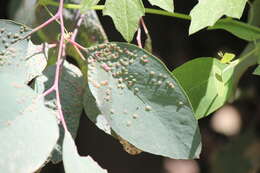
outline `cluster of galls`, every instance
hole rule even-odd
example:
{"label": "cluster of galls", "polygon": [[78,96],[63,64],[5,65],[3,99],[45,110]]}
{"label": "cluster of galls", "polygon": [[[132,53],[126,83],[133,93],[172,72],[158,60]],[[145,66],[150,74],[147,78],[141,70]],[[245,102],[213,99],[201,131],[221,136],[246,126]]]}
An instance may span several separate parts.
{"label": "cluster of galls", "polygon": [[[145,54],[138,52],[140,50],[130,49],[130,50],[124,47],[120,47],[114,43],[107,44],[102,44],[95,47],[92,47],[87,50],[88,56],[88,76],[89,84],[95,88],[100,89],[100,93],[104,92],[103,93],[103,104],[107,103],[112,102],[111,98],[112,87],[115,87],[120,90],[118,91],[121,96],[125,88],[133,92],[133,94],[138,95],[140,92],[140,88],[137,86],[144,85],[157,88],[162,87],[166,87],[162,89],[166,91],[173,90],[175,86],[172,80],[167,80],[168,76],[165,74],[160,73],[158,74],[153,71],[149,71],[147,64],[152,63],[152,57],[150,58]],[[110,83],[115,83],[107,80],[101,80],[99,81],[95,79],[103,75],[99,72],[102,71],[111,75],[116,82],[116,86],[115,86]],[[141,65],[145,70],[147,74],[140,74],[130,69],[139,68],[134,66]],[[152,106],[147,105],[142,108],[146,111],[152,111]],[[131,117],[136,120],[139,116],[136,112]],[[126,122],[126,126],[129,127],[132,125],[130,120]],[[114,109],[110,109],[110,114],[115,114]],[[148,76],[146,77],[139,77],[141,76]],[[146,78],[148,81],[144,82]]]}

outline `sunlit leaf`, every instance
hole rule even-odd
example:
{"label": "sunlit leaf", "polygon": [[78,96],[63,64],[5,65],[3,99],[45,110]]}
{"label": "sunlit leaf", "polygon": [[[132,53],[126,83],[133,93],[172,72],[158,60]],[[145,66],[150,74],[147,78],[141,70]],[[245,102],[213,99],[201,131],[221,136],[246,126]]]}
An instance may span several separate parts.
{"label": "sunlit leaf", "polygon": [[72,137],[68,131],[65,131],[65,135],[63,143],[63,160],[64,168],[66,173],[76,173],[74,172],[81,173],[88,173],[86,172],[93,173],[107,173],[107,171],[106,170],[101,168],[90,156],[86,157],[82,157],[78,155],[77,149],[75,145]]}
{"label": "sunlit leaf", "polygon": [[122,35],[126,41],[130,42],[133,38],[134,35],[138,28],[140,18],[145,15],[144,14],[144,7],[141,0],[130,0],[132,1],[126,0],[122,0],[118,1],[112,0],[106,0],[105,7],[106,8],[102,11],[104,15],[108,15],[112,18],[116,28]]}
{"label": "sunlit leaf", "polygon": [[[183,90],[175,79],[160,60],[143,50],[133,45],[122,43],[109,43],[89,48],[87,52],[89,65],[88,78],[90,91],[93,96],[93,102],[88,101],[90,93],[86,92],[84,98],[85,110],[90,119],[95,122],[104,122],[97,125],[110,134],[112,128],[116,133],[139,149],[156,154],[179,159],[198,158],[200,151],[200,136],[198,127],[189,101]],[[94,102],[100,111],[92,111]]]}
{"label": "sunlit leaf", "polygon": [[208,115],[216,110],[222,106],[230,97],[233,92],[233,81],[232,77],[234,68],[230,64],[230,68],[227,68],[229,65],[221,63],[218,59],[214,58],[197,58],[182,65],[174,70],[173,74],[178,80],[186,92],[192,104],[195,114],[195,118],[199,119]]}
{"label": "sunlit leaf", "polygon": [[189,34],[192,34],[208,26],[213,26],[217,20],[221,18],[224,15],[235,18],[240,18],[242,15],[247,0],[199,0],[198,4],[192,9],[190,13],[191,17],[191,24],[189,30]]}
{"label": "sunlit leaf", "polygon": [[23,173],[34,172],[46,162],[58,138],[58,127],[55,114],[52,114],[44,105],[42,99],[27,86],[23,82],[19,77],[9,74],[1,72],[0,77],[1,84],[0,87],[0,104],[4,106],[0,106],[0,148],[0,171],[6,173],[12,173],[16,172]]}
{"label": "sunlit leaf", "polygon": [[149,2],[153,5],[155,5],[167,11],[172,12],[174,11],[174,7],[173,0],[149,0]]}
{"label": "sunlit leaf", "polygon": [[[82,75],[79,69],[75,66],[65,61],[64,65],[62,69],[62,75],[59,84],[61,99],[61,103],[64,116],[66,122],[69,130],[74,138],[76,137],[79,124],[80,117],[83,109],[83,105],[82,101],[83,99],[83,80]],[[35,90],[39,93],[42,93],[53,85],[55,74],[56,66],[52,65],[45,69],[42,75],[36,78],[34,86]],[[52,162],[56,163],[62,160],[61,152],[62,146],[61,146],[64,136],[64,131],[62,125],[60,128],[60,137],[51,158]],[[46,96],[44,101],[46,106],[53,112],[57,114],[57,106],[56,102],[57,102],[55,93],[53,93],[47,96]]]}

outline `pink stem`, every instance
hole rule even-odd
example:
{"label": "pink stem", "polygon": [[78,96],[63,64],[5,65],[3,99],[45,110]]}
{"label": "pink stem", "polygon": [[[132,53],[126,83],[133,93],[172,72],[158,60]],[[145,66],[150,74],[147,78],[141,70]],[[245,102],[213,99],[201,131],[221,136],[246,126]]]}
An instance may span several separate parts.
{"label": "pink stem", "polygon": [[73,45],[73,46],[78,48],[84,51],[87,49],[76,42],[70,39],[65,39],[69,42]]}
{"label": "pink stem", "polygon": [[77,34],[81,24],[82,24],[82,22],[85,16],[84,14],[81,14],[78,20],[75,28],[71,37],[71,40],[74,41],[75,41]]}
{"label": "pink stem", "polygon": [[137,33],[136,39],[137,41],[138,47],[142,48],[141,37],[141,29],[139,26]]}
{"label": "pink stem", "polygon": [[51,18],[41,25],[32,30],[31,34],[41,29],[49,24],[55,20],[59,19],[60,21],[61,37],[59,43],[59,48],[57,60],[56,65],[55,75],[54,84],[47,90],[42,94],[42,96],[46,96],[51,93],[55,91],[56,93],[57,104],[57,108],[59,116],[59,118],[65,130],[67,130],[67,127],[62,110],[60,95],[59,88],[59,80],[61,75],[61,71],[64,59],[63,58],[65,54],[65,44],[64,40],[65,36],[65,30],[63,18],[63,10],[64,0],[60,0],[60,2],[58,10],[56,14]]}
{"label": "pink stem", "polygon": [[59,81],[61,74],[60,74],[61,72],[63,61],[64,60],[63,57],[65,53],[64,54],[65,48],[64,40],[65,34],[65,30],[63,18],[63,8],[64,0],[60,0],[59,8],[57,14],[59,15],[61,31],[61,36],[60,41],[58,54],[56,66],[55,78],[53,86],[54,87],[56,92],[57,106],[58,111],[59,115],[59,117],[63,126],[66,131],[67,129],[67,128],[66,124],[62,110],[61,102],[60,98],[59,85]]}
{"label": "pink stem", "polygon": [[31,35],[41,29],[45,27],[54,21],[60,18],[59,12],[57,12],[56,15],[55,15],[42,24],[38,26],[31,31],[29,35]]}
{"label": "pink stem", "polygon": [[146,34],[150,33],[149,32],[143,19],[142,17],[141,20],[140,20],[143,28]]}
{"label": "pink stem", "polygon": [[74,47],[81,58],[81,59],[85,60],[85,58],[81,52],[80,51],[78,47],[72,44],[73,46]]}

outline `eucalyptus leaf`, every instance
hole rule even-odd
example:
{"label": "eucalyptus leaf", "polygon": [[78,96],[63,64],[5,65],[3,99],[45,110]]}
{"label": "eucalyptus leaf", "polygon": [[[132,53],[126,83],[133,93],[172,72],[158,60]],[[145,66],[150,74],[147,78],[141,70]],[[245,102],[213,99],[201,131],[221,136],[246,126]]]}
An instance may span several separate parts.
{"label": "eucalyptus leaf", "polygon": [[74,172],[81,173],[88,173],[86,172],[95,173],[107,173],[107,171],[106,170],[101,168],[90,156],[86,157],[82,157],[78,155],[77,149],[74,143],[73,139],[71,135],[68,131],[65,131],[65,135],[63,143],[63,160],[64,168],[66,173],[76,173]]}
{"label": "eucalyptus leaf", "polygon": [[198,119],[205,117],[219,108],[229,99],[234,91],[234,82],[232,78],[234,71],[234,66],[222,63],[216,58],[197,58],[190,61],[180,66],[174,70],[172,74],[176,77],[186,92],[190,100],[195,113],[195,117]]}
{"label": "eucalyptus leaf", "polygon": [[[62,69],[62,73],[61,79],[59,82],[59,86],[61,99],[61,103],[63,114],[69,130],[74,138],[76,137],[79,124],[80,117],[83,109],[83,102],[82,104],[83,96],[83,81],[82,74],[79,69],[75,66],[65,61],[64,65]],[[55,76],[56,67],[57,66],[53,65],[46,68],[41,76],[37,77],[35,81],[34,87],[36,92],[41,93],[50,88],[53,84]],[[62,126],[60,128],[60,137],[51,159],[53,163],[57,163],[62,160],[61,151],[62,147],[62,143],[64,136],[64,130]],[[57,113],[57,106],[56,102],[57,102],[55,93],[51,93],[45,97],[44,101],[46,106],[51,112]]]}
{"label": "eucalyptus leaf", "polygon": [[173,0],[149,0],[149,2],[153,5],[155,5],[167,11],[172,12],[174,11],[174,7]]}
{"label": "eucalyptus leaf", "polygon": [[24,80],[24,83],[27,83],[42,72],[46,65],[46,53],[48,49],[45,45],[35,45],[28,39],[23,39],[23,37],[30,33],[31,29],[30,29],[23,25],[12,21],[6,20],[0,20],[0,36],[1,34],[0,43],[0,72],[7,72],[14,75],[20,76],[20,78]]}
{"label": "eucalyptus leaf", "polygon": [[225,18],[227,19],[222,19],[217,22],[216,23],[214,26],[207,28],[211,30],[214,29],[223,29],[229,32],[238,37],[247,41],[254,41],[258,39],[260,39],[260,29],[257,27],[241,22],[234,20],[230,18]]}
{"label": "eucalyptus leaf", "polygon": [[134,35],[138,28],[140,18],[145,15],[145,12],[143,4],[141,0],[130,0],[132,1],[126,0],[122,0],[118,1],[112,0],[106,0],[105,7],[102,14],[110,16],[112,18],[116,28],[121,34],[124,38],[128,42],[132,41]]}
{"label": "eucalyptus leaf", "polygon": [[199,0],[198,4],[192,9],[190,13],[191,17],[191,24],[189,30],[189,34],[192,34],[208,26],[213,26],[216,22],[219,19],[224,15],[235,18],[239,19],[242,15],[244,8],[246,4],[247,0]]}
{"label": "eucalyptus leaf", "polygon": [[[109,43],[103,44],[96,47],[92,47],[87,50],[88,68],[88,76],[89,88],[94,98],[95,102],[88,102],[89,97],[89,93],[85,91],[84,102],[84,107],[87,114],[92,121],[97,122],[102,122],[106,132],[111,133],[111,128],[122,138],[141,150],[164,156],[180,159],[198,158],[201,149],[200,142],[200,135],[196,119],[194,117],[192,108],[188,99],[185,93],[175,78],[170,73],[163,63],[155,57],[145,51],[133,45],[124,43]],[[93,103],[99,108],[101,114],[97,111],[88,112],[93,108]]]}
{"label": "eucalyptus leaf", "polygon": [[0,149],[1,147],[0,154],[1,155],[0,162],[0,171],[6,173],[12,173],[16,172],[23,173],[33,172],[40,168],[46,162],[58,139],[58,127],[55,114],[53,114],[45,107],[42,99],[31,89],[23,83],[19,76],[17,76],[2,72],[0,75],[1,86],[0,84],[0,104],[2,105],[0,108]]}

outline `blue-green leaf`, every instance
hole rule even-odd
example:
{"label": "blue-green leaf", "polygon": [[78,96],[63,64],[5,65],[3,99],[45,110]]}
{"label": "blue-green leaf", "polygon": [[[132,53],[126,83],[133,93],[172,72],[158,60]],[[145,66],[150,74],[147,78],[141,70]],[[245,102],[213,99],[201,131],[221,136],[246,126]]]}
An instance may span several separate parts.
{"label": "blue-green leaf", "polygon": [[20,76],[16,76],[2,72],[0,75],[1,86],[0,84],[0,104],[3,106],[0,106],[0,154],[0,171],[6,173],[12,173],[16,172],[23,173],[35,172],[39,168],[46,162],[58,139],[58,127],[56,117],[56,115],[51,113],[44,105],[43,100],[18,77]]}
{"label": "blue-green leaf", "polygon": [[66,173],[85,173],[89,172],[90,173],[107,173],[107,171],[106,170],[101,168],[90,156],[86,157],[82,157],[78,155],[77,149],[74,143],[73,139],[71,135],[68,131],[65,131],[65,135],[63,143],[63,160],[64,168]]}
{"label": "blue-green leaf", "polygon": [[[59,84],[61,100],[62,109],[64,116],[66,122],[69,130],[74,138],[76,137],[79,124],[80,117],[83,109],[83,102],[82,104],[83,96],[83,79],[82,74],[79,69],[75,66],[65,61],[62,70],[62,75]],[[42,75],[36,78],[34,86],[35,90],[39,93],[42,93],[53,85],[54,77],[55,79],[55,72],[57,66],[53,65],[48,67],[44,70]],[[62,159],[61,153],[62,147],[62,143],[64,136],[64,131],[62,125],[60,128],[60,137],[56,147],[52,155],[51,161],[54,163],[59,163]],[[46,96],[44,101],[46,106],[53,112],[57,113],[56,97],[55,92],[51,94]]]}
{"label": "blue-green leaf", "polygon": [[[122,43],[109,43],[89,48],[87,53],[89,65],[88,78],[90,91],[94,97],[94,100],[86,90],[84,98],[84,107],[87,114],[92,121],[97,122],[100,128],[111,134],[111,128],[122,138],[141,150],[156,154],[179,159],[198,158],[200,151],[200,136],[198,126],[188,99],[183,90],[175,78],[171,76],[168,70],[162,62],[144,50],[130,44]],[[93,107],[94,102],[100,111],[92,111]],[[89,102],[90,97],[93,101]]]}

